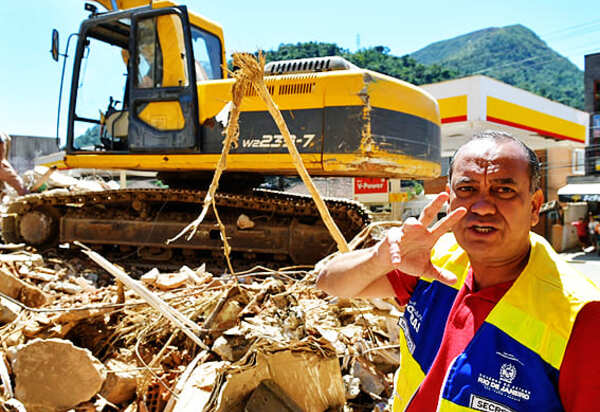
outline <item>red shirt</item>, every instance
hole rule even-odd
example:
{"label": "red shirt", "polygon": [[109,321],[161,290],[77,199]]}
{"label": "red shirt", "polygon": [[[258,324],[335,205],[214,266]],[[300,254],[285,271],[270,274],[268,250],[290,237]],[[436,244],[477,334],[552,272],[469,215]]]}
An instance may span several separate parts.
{"label": "red shirt", "polygon": [[571,225],[576,227],[578,237],[579,236],[586,236],[587,234],[587,225],[582,221],[574,221],[576,222],[572,222]]}
{"label": "red shirt", "polygon": [[[430,370],[408,408],[407,412],[435,411],[445,375],[452,360],[464,350],[495,305],[512,285],[513,281],[503,283],[475,291],[473,289],[473,276],[470,270],[462,288],[458,292],[449,314],[441,344]],[[559,372],[559,391],[561,400],[566,411],[573,412],[588,411],[600,398],[600,358],[597,354],[597,346],[600,341],[600,329],[597,324],[600,317],[600,302],[594,302],[585,306],[578,314]],[[419,279],[394,270],[387,275],[401,304],[407,304],[410,297]]]}

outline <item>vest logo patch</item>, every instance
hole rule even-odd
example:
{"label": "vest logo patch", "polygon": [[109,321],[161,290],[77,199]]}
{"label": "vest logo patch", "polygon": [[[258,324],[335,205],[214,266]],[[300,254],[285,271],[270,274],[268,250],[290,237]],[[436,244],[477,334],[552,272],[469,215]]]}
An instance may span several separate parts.
{"label": "vest logo patch", "polygon": [[413,354],[416,346],[411,336],[407,320],[403,317],[405,316],[400,316],[398,322],[398,324],[402,330],[405,337],[405,341],[408,349],[411,354]]}
{"label": "vest logo patch", "polygon": [[409,320],[411,325],[417,333],[419,332],[421,323],[422,321],[422,316],[420,312],[416,309],[416,307],[409,303],[405,310],[407,314],[408,312],[409,318]]}
{"label": "vest logo patch", "polygon": [[500,380],[491,376],[480,373],[477,379],[477,382],[482,385],[485,389],[493,392],[499,395],[508,397],[510,399],[518,401],[528,401],[531,396],[531,392],[524,388],[512,384],[512,382],[516,376],[516,368],[511,364],[507,364],[513,366],[514,370],[510,368],[506,369],[507,380],[502,379],[502,372],[500,372]]}
{"label": "vest logo patch", "polygon": [[470,399],[469,407],[473,409],[478,411],[491,412],[514,412],[514,410],[506,406],[486,398],[477,395],[471,394]]}
{"label": "vest logo patch", "polygon": [[500,376],[500,380],[509,384],[511,384],[516,377],[517,373],[516,367],[513,364],[509,363],[505,363],[501,366],[499,374]]}

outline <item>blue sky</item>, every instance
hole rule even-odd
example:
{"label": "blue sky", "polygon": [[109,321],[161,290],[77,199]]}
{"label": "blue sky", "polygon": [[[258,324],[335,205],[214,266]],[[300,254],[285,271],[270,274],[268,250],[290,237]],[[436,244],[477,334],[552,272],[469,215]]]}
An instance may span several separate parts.
{"label": "blue sky", "polygon": [[[183,2],[193,11],[221,24],[224,30],[227,54],[236,51],[250,51],[276,49],[279,44],[312,41],[332,42],[351,50],[379,45],[387,46],[394,55],[408,54],[434,42],[492,26],[498,27],[520,23],[536,32],[548,45],[583,69],[583,55],[600,51],[600,9],[594,0],[507,0],[407,1],[306,0],[289,2],[275,1],[211,1],[189,0]],[[5,0],[0,3],[0,37],[2,56],[0,67],[0,129],[13,134],[55,136],[57,104],[61,66],[52,60],[49,53],[51,29],[56,27],[61,35],[61,53],[65,47],[68,34],[77,31],[80,23],[89,13],[83,10],[84,0],[22,0],[14,3]]]}

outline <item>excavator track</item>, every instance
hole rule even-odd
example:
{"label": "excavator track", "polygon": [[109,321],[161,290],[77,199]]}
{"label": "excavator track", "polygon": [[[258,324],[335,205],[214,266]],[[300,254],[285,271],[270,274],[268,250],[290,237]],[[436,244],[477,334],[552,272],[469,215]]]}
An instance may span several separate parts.
{"label": "excavator track", "polygon": [[[137,247],[138,258],[153,261],[170,261],[176,252],[190,257],[198,251],[209,251],[215,256],[221,255],[223,245],[214,215],[211,210],[192,239],[181,238],[167,245],[166,240],[172,238],[200,213],[206,192],[186,189],[123,189],[71,194],[49,192],[24,196],[9,204],[7,212],[2,218],[2,236],[6,242],[23,242],[36,246],[45,246],[59,243],[69,243],[77,240],[90,245],[117,245],[126,253]],[[248,259],[270,256],[277,260],[288,260],[297,264],[311,264],[335,250],[336,245],[323,224],[315,204],[310,196],[257,189],[247,194],[217,193],[215,199],[218,213],[225,226],[229,242],[233,252]],[[329,199],[325,200],[330,212],[346,239],[351,240],[370,220],[370,215],[360,203],[345,199]],[[249,217],[251,228],[237,222],[242,213]]]}

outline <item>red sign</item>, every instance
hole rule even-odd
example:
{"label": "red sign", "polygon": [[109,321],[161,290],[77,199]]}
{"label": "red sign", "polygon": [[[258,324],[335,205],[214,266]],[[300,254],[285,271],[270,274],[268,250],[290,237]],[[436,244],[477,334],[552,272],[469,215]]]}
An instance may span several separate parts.
{"label": "red sign", "polygon": [[363,178],[355,177],[354,180],[354,193],[357,194],[383,193],[388,193],[388,183],[386,178]]}

